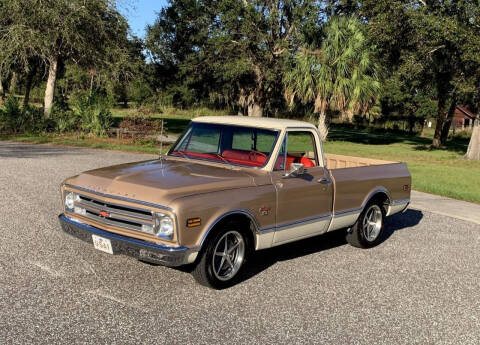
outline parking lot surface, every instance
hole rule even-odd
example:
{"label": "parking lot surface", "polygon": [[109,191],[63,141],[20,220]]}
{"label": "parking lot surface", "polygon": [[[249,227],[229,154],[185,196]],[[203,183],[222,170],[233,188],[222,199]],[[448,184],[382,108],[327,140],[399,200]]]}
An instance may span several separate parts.
{"label": "parking lot surface", "polygon": [[414,209],[387,219],[385,241],[375,248],[363,250],[346,245],[343,232],[335,232],[257,253],[251,260],[245,280],[230,289],[215,291],[197,285],[189,273],[182,270],[150,265],[125,256],[106,254],[62,232],[56,218],[61,211],[59,186],[63,179],[88,169],[125,162],[149,159],[155,156],[110,151],[5,142],[0,142],[0,344],[116,343],[121,344],[155,343],[164,344],[480,344],[480,225]]}

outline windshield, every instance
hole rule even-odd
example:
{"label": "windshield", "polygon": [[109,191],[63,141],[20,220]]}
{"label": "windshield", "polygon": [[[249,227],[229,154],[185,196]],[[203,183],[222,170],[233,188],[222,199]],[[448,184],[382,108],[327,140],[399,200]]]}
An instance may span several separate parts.
{"label": "windshield", "polygon": [[174,156],[178,156],[190,159],[200,159],[238,165],[253,167],[263,167],[269,158],[276,142],[279,132],[275,130],[271,130],[240,126],[202,123],[197,123],[193,122],[184,134],[177,142],[175,146],[169,151],[169,155]]}

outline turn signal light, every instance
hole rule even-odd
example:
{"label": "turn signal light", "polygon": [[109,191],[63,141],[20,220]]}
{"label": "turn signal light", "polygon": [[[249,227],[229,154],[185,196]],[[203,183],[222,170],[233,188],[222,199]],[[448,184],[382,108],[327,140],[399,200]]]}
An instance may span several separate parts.
{"label": "turn signal light", "polygon": [[409,185],[404,185],[403,188],[404,191],[408,191],[409,189]]}
{"label": "turn signal light", "polygon": [[195,227],[201,225],[201,219],[197,217],[198,218],[191,218],[187,220],[187,227]]}

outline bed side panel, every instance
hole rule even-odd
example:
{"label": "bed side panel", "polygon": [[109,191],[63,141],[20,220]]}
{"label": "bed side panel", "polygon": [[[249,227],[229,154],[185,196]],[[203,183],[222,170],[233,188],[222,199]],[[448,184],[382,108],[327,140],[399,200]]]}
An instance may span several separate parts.
{"label": "bed side panel", "polygon": [[[334,212],[336,213],[359,209],[363,205],[370,193],[377,189],[384,188],[388,191],[391,202],[410,198],[411,177],[409,172],[405,163],[396,163],[392,164],[376,165],[369,166],[338,169],[330,170],[335,183],[335,191]],[[408,185],[408,190],[404,190],[404,185]]]}

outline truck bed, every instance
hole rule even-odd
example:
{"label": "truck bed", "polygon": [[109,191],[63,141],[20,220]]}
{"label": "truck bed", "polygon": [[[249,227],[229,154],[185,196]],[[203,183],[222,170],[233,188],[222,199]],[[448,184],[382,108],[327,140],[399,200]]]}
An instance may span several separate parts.
{"label": "truck bed", "polygon": [[[331,228],[339,228],[349,226],[354,222],[370,197],[372,195],[379,191],[385,191],[389,198],[388,203],[391,205],[401,204],[396,208],[401,208],[407,203],[410,196],[411,177],[409,172],[405,163],[374,159],[331,154],[325,154],[325,160],[331,177],[334,182],[334,201],[333,206],[334,220]],[[396,209],[391,208],[390,211],[396,211]],[[389,211],[388,206],[385,211]]]}
{"label": "truck bed", "polygon": [[350,168],[368,166],[377,165],[381,165],[398,163],[398,162],[382,160],[367,158],[348,156],[335,154],[325,154],[325,158],[326,164],[328,169],[333,170],[335,169]]}

